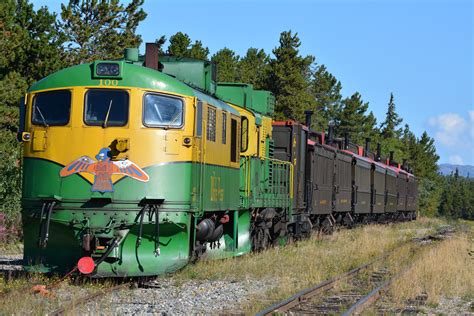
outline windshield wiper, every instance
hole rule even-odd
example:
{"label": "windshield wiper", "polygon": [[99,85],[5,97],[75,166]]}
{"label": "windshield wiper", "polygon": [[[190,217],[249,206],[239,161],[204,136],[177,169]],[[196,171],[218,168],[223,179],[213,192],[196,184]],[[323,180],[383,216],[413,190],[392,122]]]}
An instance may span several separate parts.
{"label": "windshield wiper", "polygon": [[106,115],[103,125],[103,128],[106,128],[107,127],[107,123],[109,118],[110,113],[113,100],[114,99],[111,99],[109,105]]}
{"label": "windshield wiper", "polygon": [[49,127],[43,114],[39,107],[40,106],[36,106],[36,108],[41,117],[42,120],[45,127]]}

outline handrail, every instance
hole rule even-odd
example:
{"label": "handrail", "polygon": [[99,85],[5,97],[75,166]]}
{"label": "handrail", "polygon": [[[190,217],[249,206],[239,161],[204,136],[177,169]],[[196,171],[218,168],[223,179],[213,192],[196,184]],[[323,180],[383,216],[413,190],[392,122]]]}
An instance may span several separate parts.
{"label": "handrail", "polygon": [[[269,185],[270,190],[269,194],[280,195],[288,194],[292,199],[293,193],[293,164],[290,162],[268,157],[251,156],[247,155],[241,155],[241,168],[243,168],[243,172],[246,182],[244,188],[244,199],[248,202],[251,198],[252,180],[251,161],[259,160],[263,162],[266,161],[273,164],[273,174],[272,181]],[[282,186],[282,181],[284,181],[287,185]],[[284,191],[281,190],[285,187]]]}

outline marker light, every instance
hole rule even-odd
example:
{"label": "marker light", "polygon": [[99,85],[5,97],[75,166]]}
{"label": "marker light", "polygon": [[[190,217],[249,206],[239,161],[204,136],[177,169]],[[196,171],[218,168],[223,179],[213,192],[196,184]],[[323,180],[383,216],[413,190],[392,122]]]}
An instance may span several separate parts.
{"label": "marker light", "polygon": [[104,62],[102,63],[98,63],[96,67],[96,74],[99,76],[119,76],[120,74],[120,67],[118,63],[108,63]]}

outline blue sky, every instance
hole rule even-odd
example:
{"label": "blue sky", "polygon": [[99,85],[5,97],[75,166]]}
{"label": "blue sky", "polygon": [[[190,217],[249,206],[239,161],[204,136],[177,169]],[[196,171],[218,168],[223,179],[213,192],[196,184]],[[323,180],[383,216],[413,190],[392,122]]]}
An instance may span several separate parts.
{"label": "blue sky", "polygon": [[[282,31],[291,30],[298,33],[302,43],[300,53],[315,55],[317,63],[324,64],[342,83],[344,97],[359,91],[379,121],[383,121],[390,92],[394,93],[397,110],[418,137],[425,130],[434,138],[441,163],[474,164],[474,122],[473,81],[474,65],[473,61],[474,43],[473,0],[366,0],[362,1],[338,0],[322,0],[318,1],[302,0],[203,0],[197,1],[161,0],[145,0],[144,9],[149,15],[137,30],[145,42],[154,40],[162,35],[169,37],[179,31],[185,32],[194,40],[198,39],[214,53],[225,46],[243,56],[249,47],[263,48],[268,54],[278,43],[279,35]],[[46,5],[57,12],[60,8],[59,1],[45,0],[34,0],[35,6]]]}

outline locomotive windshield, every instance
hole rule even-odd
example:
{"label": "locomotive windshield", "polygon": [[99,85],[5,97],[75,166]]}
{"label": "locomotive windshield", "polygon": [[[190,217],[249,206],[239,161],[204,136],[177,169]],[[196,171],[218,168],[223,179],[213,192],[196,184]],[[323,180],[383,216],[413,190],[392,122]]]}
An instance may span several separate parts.
{"label": "locomotive windshield", "polygon": [[61,126],[66,125],[69,121],[71,105],[71,92],[67,90],[61,90],[55,91],[44,92],[36,94],[33,100],[32,123],[37,125],[52,126]]}
{"label": "locomotive windshield", "polygon": [[102,89],[91,89],[87,91],[85,99],[85,116],[84,120],[87,125],[108,127],[106,126],[122,126],[126,125],[128,121],[129,103],[129,96],[127,92],[122,90]]}
{"label": "locomotive windshield", "polygon": [[147,93],[144,98],[143,122],[145,126],[154,127],[181,127],[183,123],[183,101],[179,98],[157,94]]}

